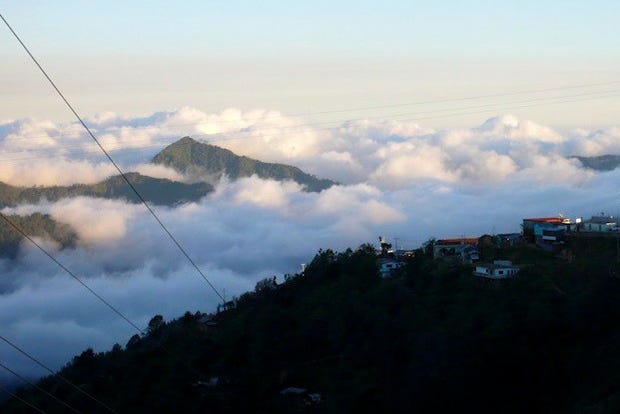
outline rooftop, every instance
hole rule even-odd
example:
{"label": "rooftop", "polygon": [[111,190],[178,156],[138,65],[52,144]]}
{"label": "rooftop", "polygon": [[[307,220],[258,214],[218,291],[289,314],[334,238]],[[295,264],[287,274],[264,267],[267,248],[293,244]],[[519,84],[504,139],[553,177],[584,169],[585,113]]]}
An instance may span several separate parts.
{"label": "rooftop", "polygon": [[436,244],[447,245],[469,244],[477,244],[478,242],[478,238],[452,238],[450,239],[440,239],[436,241]]}
{"label": "rooftop", "polygon": [[480,263],[475,265],[478,267],[485,267],[489,269],[508,268],[516,268],[519,266],[514,265],[511,261],[505,260],[497,260],[492,263]]}
{"label": "rooftop", "polygon": [[589,220],[585,220],[584,223],[605,224],[614,224],[618,221],[612,216],[592,216]]}
{"label": "rooftop", "polygon": [[569,219],[562,217],[541,217],[539,218],[527,218],[523,219],[524,221],[537,222],[544,223],[563,224],[570,223],[570,219]]}

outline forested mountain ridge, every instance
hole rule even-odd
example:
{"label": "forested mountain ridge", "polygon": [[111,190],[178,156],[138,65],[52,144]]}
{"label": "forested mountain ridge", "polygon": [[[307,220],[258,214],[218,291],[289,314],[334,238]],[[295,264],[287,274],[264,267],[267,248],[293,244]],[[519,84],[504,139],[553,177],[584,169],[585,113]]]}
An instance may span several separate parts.
{"label": "forested mountain ridge", "polygon": [[[61,248],[69,248],[74,247],[77,241],[77,235],[69,225],[56,222],[48,214],[35,213],[27,216],[11,215],[7,217],[12,221],[31,237],[39,237],[59,243]],[[16,258],[20,244],[23,239],[22,235],[14,229],[3,220],[1,220],[0,227],[0,258]]]}
{"label": "forested mountain ridge", "polygon": [[[224,174],[233,179],[255,175],[265,179],[292,180],[304,186],[307,191],[320,191],[335,184],[333,181],[320,179],[305,173],[298,168],[286,165],[265,163],[245,157],[239,157],[230,151],[198,142],[190,138],[186,137],[168,146],[153,158],[153,163],[172,167],[182,173],[198,169],[201,174],[208,175],[211,180]],[[131,203],[140,203],[139,198],[120,175],[116,175],[94,184],[85,184],[81,183],[65,186],[48,186],[22,187],[0,182],[0,208],[13,207],[24,204],[35,204],[46,201],[53,202],[78,196],[124,200]],[[146,202],[158,205],[173,206],[184,203],[197,201],[214,190],[213,185],[203,180],[198,180],[193,183],[178,182],[167,179],[150,177],[133,172],[124,174]],[[50,230],[59,225],[50,216],[23,216],[23,224],[32,224],[25,229],[28,234],[34,236],[43,236],[59,241]],[[2,224],[0,228],[5,233],[0,245],[0,257],[15,257],[22,237]],[[72,243],[61,242],[62,247],[72,247]]]}
{"label": "forested mountain ridge", "polygon": [[185,174],[192,173],[218,178],[225,175],[232,179],[236,179],[255,175],[260,178],[280,181],[287,180],[292,180],[305,187],[307,191],[316,192],[326,189],[336,184],[335,182],[327,179],[321,179],[306,173],[296,167],[284,164],[268,163],[243,156],[239,156],[226,149],[204,143],[199,142],[189,137],[185,137],[168,146],[153,158],[153,163],[165,165]]}
{"label": "forested mountain ridge", "polygon": [[[292,180],[304,186],[307,191],[320,191],[334,185],[333,180],[319,179],[295,167],[281,164],[266,163],[246,157],[240,157],[228,150],[195,141],[188,136],[166,147],[151,160],[156,164],[162,164],[173,168],[182,173],[197,171],[211,178],[219,178],[224,174],[233,179],[256,175],[261,178],[279,180]],[[35,204],[41,201],[57,201],[61,199],[82,196],[112,199],[123,199],[132,203],[138,203],[139,199],[121,176],[116,175],[94,184],[75,184],[67,186],[52,186],[20,187],[0,182],[0,208],[16,206],[22,204]],[[126,176],[146,201],[158,205],[172,206],[183,203],[196,201],[213,191],[213,186],[205,181],[190,183],[179,182],[163,178],[154,178],[130,171]]]}
{"label": "forested mountain ridge", "polygon": [[588,157],[582,156],[573,156],[568,158],[573,158],[579,160],[584,167],[590,169],[601,172],[608,171],[612,171],[620,166],[620,155],[604,154],[606,155]]}
{"label": "forested mountain ridge", "polygon": [[[473,277],[470,267],[435,260],[421,249],[400,273],[383,280],[379,275],[375,251],[370,245],[340,253],[320,251],[303,274],[287,276],[280,285],[270,277],[258,283],[255,290],[233,300],[234,306],[211,316],[190,312],[168,323],[159,316],[153,317],[145,335],[132,337],[125,347],[116,344],[109,352],[96,353],[89,349],[73,359],[60,373],[120,412],[143,413],[238,413],[343,412],[616,413],[620,407],[620,325],[620,282],[615,239],[576,239],[571,245],[572,259],[568,261],[528,247],[487,249],[481,252],[486,260],[505,257],[526,265],[516,279],[494,281]],[[95,413],[106,412],[94,402],[48,376],[38,384],[83,412]],[[66,409],[33,389],[20,391],[19,396],[52,414]],[[282,394],[289,387],[303,388],[320,398],[311,400]],[[26,413],[27,407],[15,400],[0,407],[3,413]]]}
{"label": "forested mountain ridge", "polygon": [[[123,199],[132,203],[140,203],[139,199],[121,176],[117,175],[95,184],[76,184],[68,186],[36,187],[17,187],[0,182],[0,207],[11,207],[21,204],[32,203],[32,204],[47,200],[53,202],[61,199],[82,196],[95,197],[111,199]],[[135,173],[125,173],[128,179],[146,201],[158,205],[165,205],[170,206],[185,202],[197,201],[213,190],[213,186],[205,182],[190,184],[159,178],[154,178]]]}

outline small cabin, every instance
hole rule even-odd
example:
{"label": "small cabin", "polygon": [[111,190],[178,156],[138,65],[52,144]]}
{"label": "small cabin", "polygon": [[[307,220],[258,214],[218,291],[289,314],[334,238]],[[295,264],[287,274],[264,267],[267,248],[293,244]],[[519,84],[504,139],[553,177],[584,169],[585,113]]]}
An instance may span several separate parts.
{"label": "small cabin", "polygon": [[519,267],[515,265],[510,261],[506,260],[497,260],[492,263],[485,263],[477,264],[473,273],[476,276],[488,278],[493,279],[505,279],[513,277],[519,273]]}
{"label": "small cabin", "polygon": [[394,272],[405,265],[405,263],[401,261],[393,259],[380,259],[378,263],[381,276],[384,278],[391,275]]}

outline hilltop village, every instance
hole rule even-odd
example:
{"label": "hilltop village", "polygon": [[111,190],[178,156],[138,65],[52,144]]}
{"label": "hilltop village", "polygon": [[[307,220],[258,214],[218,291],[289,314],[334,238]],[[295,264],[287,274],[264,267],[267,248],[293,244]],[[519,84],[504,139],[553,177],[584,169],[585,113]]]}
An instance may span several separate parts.
{"label": "hilltop village", "polygon": [[[607,238],[620,236],[620,224],[617,218],[603,212],[586,220],[580,217],[574,220],[560,216],[524,218],[521,225],[522,233],[507,233],[491,235],[486,234],[478,237],[464,237],[440,239],[432,239],[423,244],[423,249],[429,252],[435,260],[439,260],[455,264],[470,265],[474,268],[472,273],[476,276],[493,279],[503,279],[510,278],[518,274],[522,265],[502,258],[495,258],[490,262],[482,261],[481,250],[487,247],[503,249],[521,246],[525,246],[547,252],[553,253],[567,260],[571,260],[571,252],[566,249],[566,245],[570,240],[578,238]],[[381,249],[377,251],[381,276],[386,277],[394,273],[398,269],[406,265],[406,261],[415,255],[415,250],[392,249],[392,245],[383,237],[379,237]]]}
{"label": "hilltop village", "polygon": [[[432,240],[416,251],[398,251],[383,239],[380,251],[370,244],[339,252],[321,249],[300,274],[288,275],[278,284],[273,276],[260,281],[255,288],[220,306],[219,312],[211,314],[189,310],[179,318],[167,322],[161,314],[153,316],[144,334],[134,335],[124,346],[118,343],[105,353],[87,349],[64,366],[59,374],[121,412],[142,413],[164,412],[257,413],[427,412],[576,413],[620,413],[619,367],[620,263],[617,259],[616,225],[602,219],[574,222],[561,217],[525,219],[524,234],[483,236],[477,238]],[[36,385],[87,413],[105,413],[95,402],[56,378],[46,377]],[[50,413],[63,412],[56,402],[31,387],[17,391],[16,396]],[[21,401],[13,398],[0,405],[1,413],[25,413]]]}

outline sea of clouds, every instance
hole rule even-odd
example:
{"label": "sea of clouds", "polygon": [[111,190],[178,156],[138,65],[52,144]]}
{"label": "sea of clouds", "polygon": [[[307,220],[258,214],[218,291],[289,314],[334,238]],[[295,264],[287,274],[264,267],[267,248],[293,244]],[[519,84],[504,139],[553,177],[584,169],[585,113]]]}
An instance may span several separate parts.
{"label": "sea of clouds", "polygon": [[[263,277],[295,272],[321,248],[343,249],[376,240],[379,235],[398,237],[401,247],[415,248],[430,237],[478,236],[485,233],[518,231],[521,217],[562,214],[571,217],[618,211],[617,196],[620,170],[602,173],[587,170],[568,155],[620,154],[620,128],[563,131],[511,116],[494,117],[471,128],[435,130],[413,122],[375,119],[352,120],[332,125],[270,111],[241,111],[232,108],[212,115],[189,107],[138,118],[130,118],[107,112],[85,120],[124,170],[177,180],[189,180],[171,169],[150,164],[150,159],[165,146],[188,135],[260,160],[292,164],[320,177],[334,179],[341,184],[319,193],[307,193],[296,183],[265,180],[253,177],[232,181],[225,177],[216,183],[216,190],[200,201],[172,208],[154,207],[159,216],[213,282],[229,298],[252,288]],[[60,250],[48,241],[41,241],[58,259],[133,321],[143,327],[158,312],[170,320],[188,310],[214,311],[218,299],[141,205],[83,197],[3,209],[4,213],[44,212],[74,228],[80,238],[76,249]],[[117,341],[123,344],[136,332],[34,247],[24,242],[17,260],[0,260],[0,334],[14,341],[56,369],[86,347],[104,351]],[[0,120],[0,181],[19,186],[43,186],[98,182],[116,172],[77,123],[59,124],[41,119]],[[44,372],[0,342],[0,359],[25,374],[36,376]]]}

